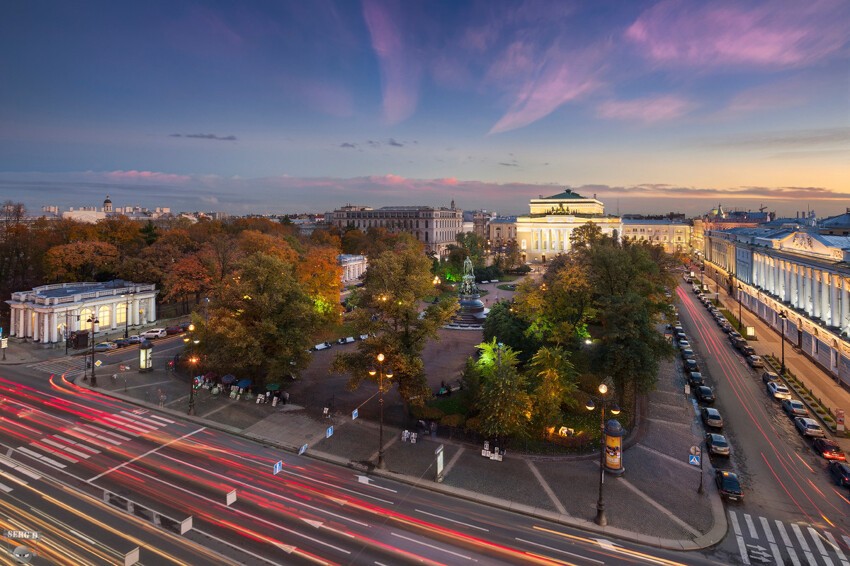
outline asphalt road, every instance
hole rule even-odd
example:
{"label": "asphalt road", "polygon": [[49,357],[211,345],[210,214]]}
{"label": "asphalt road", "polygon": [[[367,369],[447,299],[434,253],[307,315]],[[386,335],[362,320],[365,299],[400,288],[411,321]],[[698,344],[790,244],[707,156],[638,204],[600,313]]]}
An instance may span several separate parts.
{"label": "asphalt road", "polygon": [[[10,462],[70,486],[55,497],[65,505],[59,510],[35,500],[26,503],[58,524],[79,526],[65,542],[91,554],[104,544],[114,558],[143,535],[163,537],[141,540],[141,562],[161,564],[157,551],[191,564],[234,562],[248,564],[674,564],[714,563],[697,553],[675,553],[625,543],[386,480],[368,478],[353,470],[286,453],[238,437],[129,405],[43,374],[29,375],[25,368],[5,368],[0,380],[0,444]],[[191,527],[183,536],[184,545],[176,544],[168,531],[179,532],[191,517]],[[144,529],[119,527],[121,517],[146,524]],[[89,509],[78,503],[82,492],[100,501]],[[105,532],[83,521],[86,516],[114,528]],[[282,461],[282,470],[274,475],[274,464]],[[24,516],[20,528],[33,524]],[[133,512],[115,515],[116,508]],[[156,521],[166,528],[151,528]]]}
{"label": "asphalt road", "polygon": [[752,370],[741,355],[731,346],[726,335],[688,287],[680,286],[678,290],[680,319],[709,385],[714,388],[717,399],[715,406],[724,418],[724,433],[732,444],[731,458],[713,458],[711,464],[719,469],[731,469],[739,474],[745,494],[744,502],[727,504],[731,528],[718,552],[732,563],[847,564],[850,521],[847,491],[835,485],[826,472],[827,462],[812,450],[811,441],[800,436],[778,402],[768,395],[761,377],[763,370]]}

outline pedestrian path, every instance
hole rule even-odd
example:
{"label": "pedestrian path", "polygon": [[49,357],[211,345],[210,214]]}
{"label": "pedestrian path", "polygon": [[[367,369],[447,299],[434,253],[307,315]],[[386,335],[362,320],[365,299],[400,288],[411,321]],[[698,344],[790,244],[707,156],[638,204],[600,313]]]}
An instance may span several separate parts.
{"label": "pedestrian path", "polygon": [[803,523],[786,523],[761,516],[754,517],[749,514],[729,510],[729,520],[736,538],[742,563],[746,565],[770,564],[800,566],[807,565],[850,566],[845,549],[850,548],[850,538],[844,535],[835,535],[829,531],[816,529]]}
{"label": "pedestrian path", "polygon": [[39,480],[41,476],[16,462],[5,456],[0,456],[0,492],[7,493],[11,492],[17,486],[22,486],[27,485],[30,480]]}
{"label": "pedestrian path", "polygon": [[45,436],[16,449],[20,452],[40,462],[59,469],[63,469],[102,452],[112,450],[136,437],[145,435],[175,422],[141,408],[135,411],[124,411],[100,417],[98,424],[87,422],[70,426],[61,432]]}

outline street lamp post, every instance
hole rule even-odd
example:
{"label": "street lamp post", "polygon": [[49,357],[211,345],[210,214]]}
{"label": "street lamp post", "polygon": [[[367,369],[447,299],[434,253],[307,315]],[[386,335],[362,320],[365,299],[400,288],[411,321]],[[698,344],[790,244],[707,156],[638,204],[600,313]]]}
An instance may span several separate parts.
{"label": "street lamp post", "polygon": [[383,432],[384,410],[384,401],[383,392],[384,394],[383,382],[384,376],[389,379],[393,377],[393,371],[388,368],[384,370],[383,364],[385,357],[383,353],[379,353],[376,358],[378,361],[379,367],[377,371],[373,367],[368,370],[369,375],[374,377],[377,373],[379,376],[379,406],[380,410],[379,423],[379,446],[377,467],[380,469],[385,469],[384,454]]}
{"label": "street lamp post", "polygon": [[[193,355],[188,360],[190,364],[189,389],[189,396],[188,415],[193,415],[195,414],[194,373],[196,366],[200,360],[199,356],[194,353],[194,347],[193,350]],[[196,338],[192,339],[187,337],[183,340],[188,345],[190,339],[195,346],[199,345],[200,340]],[[195,329],[194,324],[190,324],[188,328],[190,335]]]}
{"label": "street lamp post", "polygon": [[598,400],[600,407],[601,422],[600,453],[600,466],[599,491],[597,505],[597,514],[594,520],[599,526],[607,526],[607,521],[603,493],[605,462],[605,403],[611,404],[610,410],[611,414],[617,416],[620,412],[619,407],[610,400],[606,399],[606,395],[610,389],[604,382],[598,386],[599,397],[595,397],[591,396],[586,405],[587,410],[591,411],[595,409],[594,399]]}
{"label": "street lamp post", "polygon": [[134,294],[125,295],[125,324],[124,339],[129,339],[129,315],[130,301]]}
{"label": "street lamp post", "polygon": [[778,315],[781,321],[781,369],[780,371],[781,375],[784,375],[786,370],[785,363],[784,349],[785,339],[785,322],[787,318],[787,313],[783,310]]}
{"label": "street lamp post", "polygon": [[99,324],[99,320],[93,315],[88,318],[87,322],[91,324],[91,383],[92,387],[96,387],[97,385],[95,369],[95,325]]}

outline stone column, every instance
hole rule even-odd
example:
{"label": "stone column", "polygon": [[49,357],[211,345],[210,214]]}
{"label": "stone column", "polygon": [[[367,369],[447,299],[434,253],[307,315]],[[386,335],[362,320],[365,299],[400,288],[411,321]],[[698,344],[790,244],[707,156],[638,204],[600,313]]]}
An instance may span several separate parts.
{"label": "stone column", "polygon": [[812,269],[812,313],[815,318],[821,318],[821,303],[820,296],[823,288],[822,273],[820,270]]}
{"label": "stone column", "polygon": [[149,300],[148,319],[150,321],[155,321],[156,319],[156,314],[155,297],[151,297]]}
{"label": "stone column", "polygon": [[19,315],[18,310],[15,305],[10,305],[10,327],[7,336],[17,336],[17,330],[19,327],[18,321]]}
{"label": "stone column", "polygon": [[840,277],[834,274],[830,274],[830,287],[829,310],[830,317],[829,324],[834,327],[840,327],[840,290],[839,286],[841,282]]}
{"label": "stone column", "polygon": [[841,309],[840,322],[838,326],[845,329],[850,327],[850,288],[848,288],[848,280],[842,277],[840,279]]}

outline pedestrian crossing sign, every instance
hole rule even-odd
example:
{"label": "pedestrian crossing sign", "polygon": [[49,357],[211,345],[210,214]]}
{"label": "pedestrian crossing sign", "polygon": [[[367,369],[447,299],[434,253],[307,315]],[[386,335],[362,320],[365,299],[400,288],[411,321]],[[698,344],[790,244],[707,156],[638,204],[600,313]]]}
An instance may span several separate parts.
{"label": "pedestrian crossing sign", "polygon": [[695,455],[691,454],[688,458],[688,464],[696,466],[700,466],[700,455]]}

